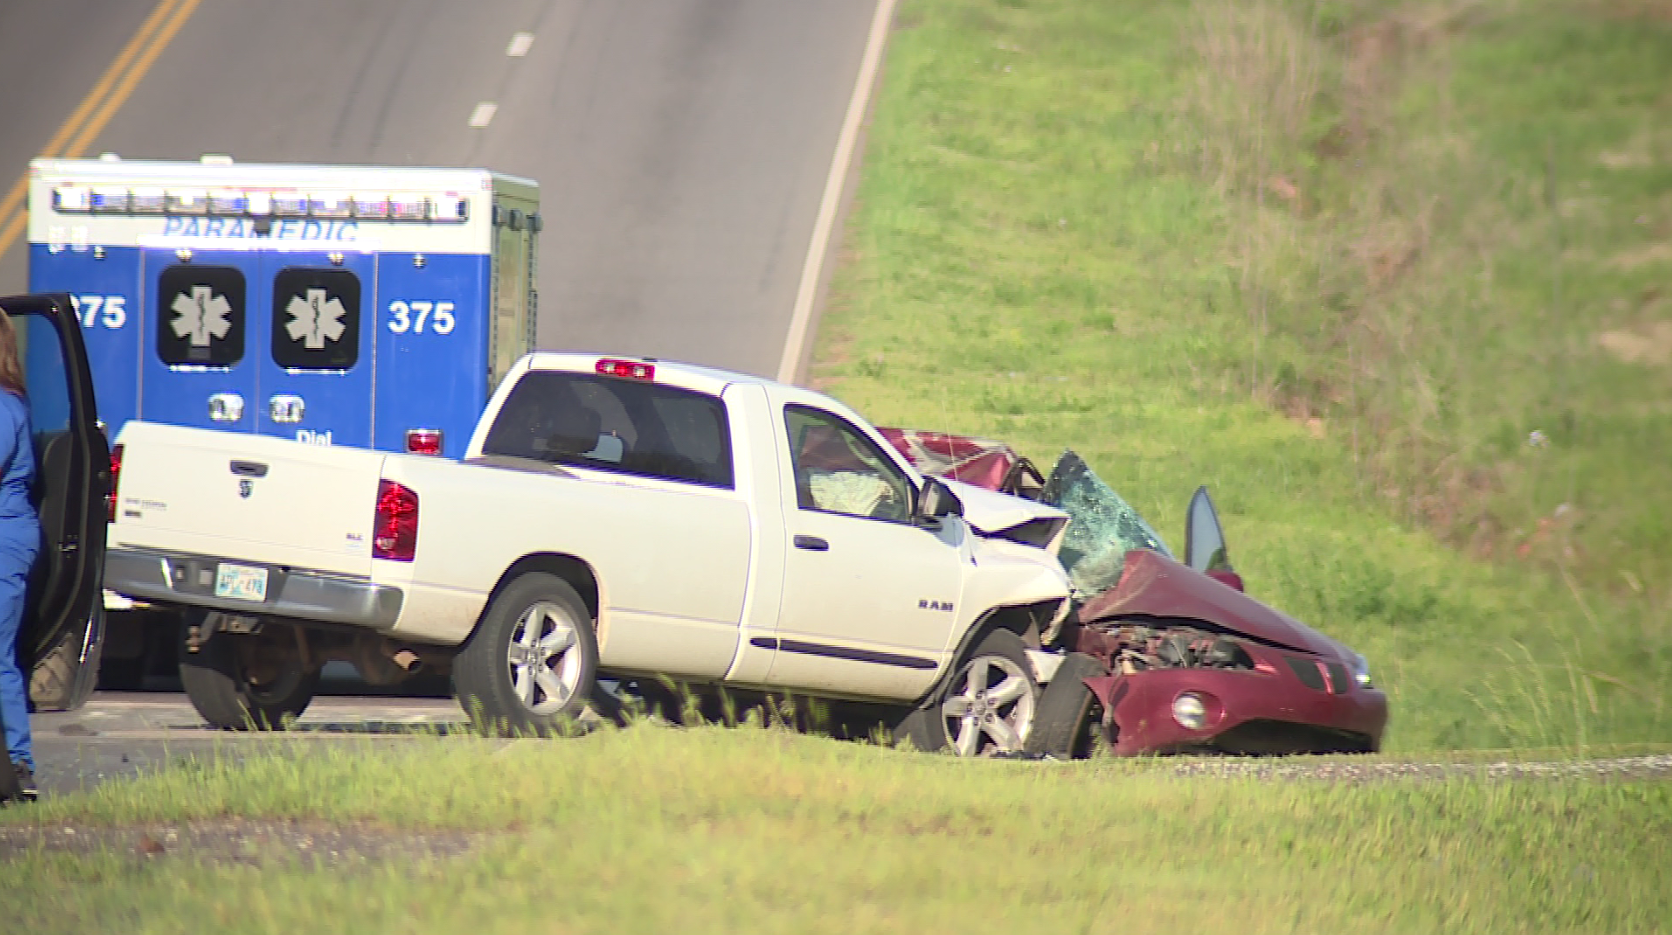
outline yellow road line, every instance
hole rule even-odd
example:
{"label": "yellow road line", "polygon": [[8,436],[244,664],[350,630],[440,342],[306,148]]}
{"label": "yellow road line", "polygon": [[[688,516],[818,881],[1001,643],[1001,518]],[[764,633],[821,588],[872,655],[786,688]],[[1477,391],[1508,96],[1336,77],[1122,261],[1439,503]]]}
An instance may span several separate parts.
{"label": "yellow road line", "polygon": [[[99,80],[60,127],[40,154],[45,157],[72,158],[80,156],[104,128],[195,9],[200,0],[160,0]],[[29,177],[27,169],[0,203],[0,256],[4,255],[22,231],[28,216],[23,202],[27,194]]]}
{"label": "yellow road line", "polygon": [[178,6],[178,0],[160,0],[94,87],[60,128],[42,152],[47,155],[57,155],[76,129],[128,68],[174,7]]}
{"label": "yellow road line", "polygon": [[20,233],[26,221],[27,213],[21,211],[16,213],[0,227],[0,256],[3,256],[5,252]]}
{"label": "yellow road line", "polygon": [[[161,0],[142,24],[140,28],[124,47],[90,92],[85,96],[42,151],[42,156],[54,156],[75,132],[87,115],[108,92],[161,23],[179,0]],[[25,172],[0,204],[0,218],[6,218],[15,210],[27,191],[28,173]]]}
{"label": "yellow road line", "polygon": [[133,68],[129,71],[83,128],[75,140],[62,154],[64,158],[78,158],[103,129],[197,7],[200,0],[179,0],[173,15],[154,37],[154,41],[141,53]]}

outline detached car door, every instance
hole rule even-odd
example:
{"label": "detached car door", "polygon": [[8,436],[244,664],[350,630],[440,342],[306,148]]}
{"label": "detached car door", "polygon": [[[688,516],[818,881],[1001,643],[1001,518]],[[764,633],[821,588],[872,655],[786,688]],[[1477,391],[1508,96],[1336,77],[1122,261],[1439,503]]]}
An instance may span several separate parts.
{"label": "detached car door", "polygon": [[[18,335],[28,397],[36,463],[35,505],[42,525],[43,544],[31,576],[19,651],[30,666],[69,640],[78,667],[90,669],[96,666],[99,632],[95,607],[100,598],[107,515],[106,497],[110,480],[110,452],[97,416],[93,385],[77,317],[67,294],[0,297],[0,306],[11,316]],[[96,672],[79,673],[89,689]],[[68,692],[74,698],[85,699],[86,689]]]}
{"label": "detached car door", "polygon": [[1225,538],[1217,512],[1205,486],[1200,486],[1194,494],[1187,510],[1185,565],[1239,591],[1244,590],[1244,582],[1230,562]]}

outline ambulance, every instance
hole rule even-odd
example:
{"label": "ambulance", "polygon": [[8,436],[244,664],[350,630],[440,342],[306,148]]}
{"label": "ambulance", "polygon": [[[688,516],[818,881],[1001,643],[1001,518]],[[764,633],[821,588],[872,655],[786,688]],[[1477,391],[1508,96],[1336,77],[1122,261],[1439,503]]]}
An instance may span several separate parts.
{"label": "ambulance", "polygon": [[536,319],[535,258],[540,221],[537,183],[481,169],[241,164],[212,155],[195,162],[127,161],[108,156],[95,160],[36,159],[31,165],[28,238],[30,291],[73,294],[105,419],[113,435],[129,418],[278,436],[313,444],[343,444],[457,457],[499,377],[534,344]]}
{"label": "ambulance", "polygon": [[[486,169],[241,163],[212,154],[195,161],[133,161],[109,154],[90,160],[36,159],[30,166],[28,232],[30,292],[72,294],[109,438],[134,419],[281,437],[313,445],[351,445],[458,458],[498,379],[536,343],[536,247],[541,224],[537,183]],[[113,626],[106,668],[128,657]]]}

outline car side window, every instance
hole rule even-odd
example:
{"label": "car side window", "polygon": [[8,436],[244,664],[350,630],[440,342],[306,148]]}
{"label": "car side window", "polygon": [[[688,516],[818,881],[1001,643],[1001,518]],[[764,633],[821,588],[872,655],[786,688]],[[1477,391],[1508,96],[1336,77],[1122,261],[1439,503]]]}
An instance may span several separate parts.
{"label": "car side window", "polygon": [[834,414],[803,406],[788,406],[784,411],[794,472],[798,504],[801,509],[904,523],[910,521],[913,502],[913,486],[908,476],[857,428]]}

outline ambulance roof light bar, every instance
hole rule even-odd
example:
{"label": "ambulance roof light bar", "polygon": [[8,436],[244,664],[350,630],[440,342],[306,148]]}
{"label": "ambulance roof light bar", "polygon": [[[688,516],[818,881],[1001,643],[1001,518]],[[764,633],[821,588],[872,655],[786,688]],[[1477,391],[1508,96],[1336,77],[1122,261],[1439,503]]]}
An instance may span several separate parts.
{"label": "ambulance roof light bar", "polygon": [[80,213],[90,210],[91,191],[85,186],[60,186],[54,190],[54,208],[61,213]]}
{"label": "ambulance roof light bar", "polygon": [[134,213],[147,214],[164,214],[168,209],[165,189],[160,188],[134,188],[130,194],[130,208]]}
{"label": "ambulance roof light bar", "polygon": [[153,187],[62,185],[53,188],[53,208],[60,213],[200,215],[379,220],[460,223],[470,220],[469,199],[453,191],[436,196],[407,193],[302,192],[293,190],[187,189],[168,189]]}

